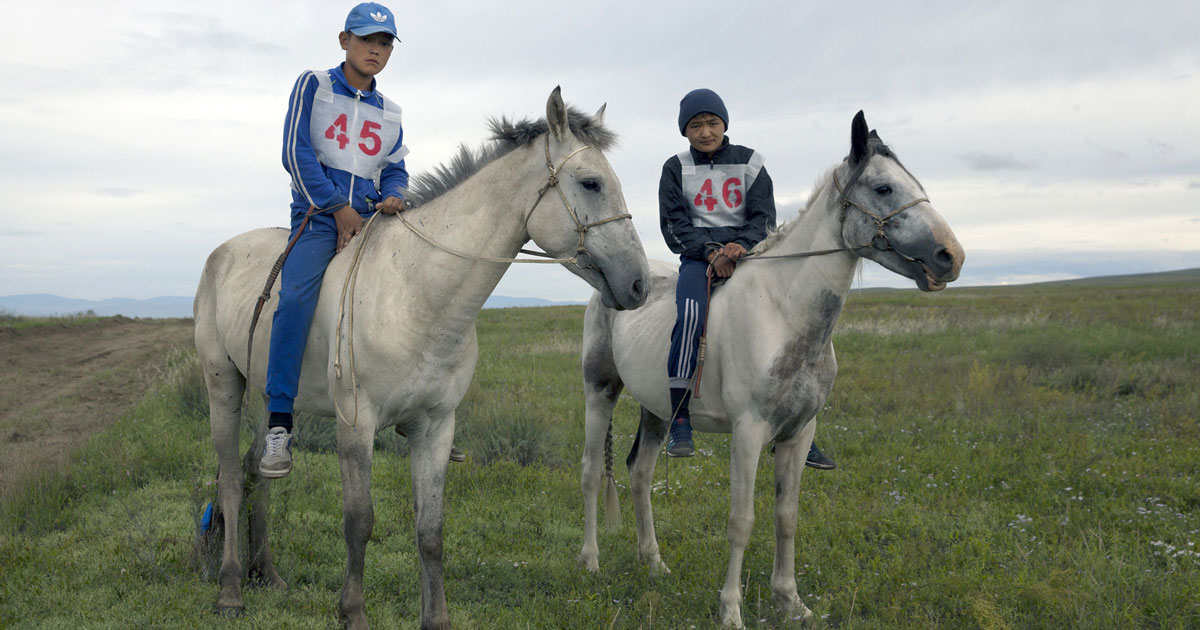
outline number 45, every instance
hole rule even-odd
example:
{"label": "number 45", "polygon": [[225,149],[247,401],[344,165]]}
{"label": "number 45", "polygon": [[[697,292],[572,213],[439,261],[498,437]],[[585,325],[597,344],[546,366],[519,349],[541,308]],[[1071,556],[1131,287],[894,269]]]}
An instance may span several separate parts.
{"label": "number 45", "polygon": [[[360,131],[359,137],[370,142],[370,146],[362,142],[357,143],[358,148],[365,154],[369,156],[376,156],[382,148],[382,141],[379,135],[373,132],[381,128],[381,124],[367,120]],[[344,150],[350,141],[346,134],[348,122],[347,115],[342,113],[324,133],[325,137],[332,140],[336,139],[340,150]]]}

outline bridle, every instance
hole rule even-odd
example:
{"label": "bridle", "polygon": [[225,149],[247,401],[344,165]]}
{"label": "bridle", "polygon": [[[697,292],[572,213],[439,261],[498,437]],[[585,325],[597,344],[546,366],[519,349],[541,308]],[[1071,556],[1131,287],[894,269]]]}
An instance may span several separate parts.
{"label": "bridle", "polygon": [[893,251],[910,262],[918,262],[897,249],[892,244],[886,233],[886,226],[890,220],[916,205],[930,201],[925,196],[900,206],[884,216],[879,215],[848,197],[848,191],[852,190],[865,168],[865,163],[863,168],[856,169],[844,189],[837,176],[836,169],[832,174],[833,183],[839,194],[838,203],[841,208],[839,216],[839,235],[845,222],[848,208],[853,207],[869,217],[873,221],[876,231],[870,242],[855,246],[780,255],[762,255],[748,254],[740,260],[756,260],[809,257],[841,252],[852,252],[869,247],[882,251]]}
{"label": "bridle", "polygon": [[556,189],[570,218],[574,222],[578,240],[575,256],[567,258],[555,258],[543,252],[521,248],[518,253],[536,256],[542,259],[524,259],[480,256],[454,250],[439,243],[424,234],[405,218],[403,211],[396,214],[408,229],[428,243],[441,250],[462,258],[487,262],[541,264],[573,264],[580,269],[600,269],[591,263],[592,256],[586,248],[585,236],[591,228],[611,222],[624,219],[632,219],[631,213],[623,213],[588,223],[582,223],[561,186],[558,174],[572,157],[581,152],[592,147],[585,145],[574,150],[566,156],[555,167],[550,152],[549,140],[550,132],[545,135],[545,155],[548,178],[546,183],[539,189],[537,197],[526,214],[525,219],[526,229],[530,218],[550,188]]}
{"label": "bridle", "polygon": [[[865,162],[856,169],[843,189],[837,176],[836,169],[831,175],[839,196],[837,203],[841,206],[839,217],[839,238],[844,227],[848,208],[853,207],[865,214],[874,222],[876,230],[871,242],[856,246],[778,255],[763,255],[747,254],[739,260],[743,261],[811,257],[843,252],[853,252],[870,247],[883,251],[893,251],[910,262],[920,262],[896,249],[889,240],[886,231],[888,221],[920,203],[929,202],[925,196],[898,207],[884,216],[879,215],[848,197],[848,191],[854,188],[865,169]],[[709,309],[706,307],[697,354],[697,364],[689,389],[694,389],[693,397],[700,398],[700,378],[702,373],[706,351],[706,332]],[[705,301],[710,302],[715,272],[713,263],[710,262],[707,274]],[[673,418],[678,412],[678,407],[673,413]]]}

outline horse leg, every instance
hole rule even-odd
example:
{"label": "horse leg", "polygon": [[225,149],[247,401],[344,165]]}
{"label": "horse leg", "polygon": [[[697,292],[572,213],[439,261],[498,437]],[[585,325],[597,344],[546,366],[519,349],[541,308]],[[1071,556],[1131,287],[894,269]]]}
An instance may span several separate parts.
{"label": "horse leg", "polygon": [[350,426],[338,419],[337,436],[338,451],[343,493],[344,532],[347,549],[347,564],[339,605],[340,615],[345,619],[347,630],[364,630],[368,628],[365,612],[365,599],[363,589],[366,545],[372,532],[374,516],[370,492],[371,472],[375,422],[364,422],[364,414],[359,416],[357,426]]}
{"label": "horse leg", "polygon": [[446,417],[426,419],[427,425],[410,431],[414,504],[418,551],[420,556],[422,601],[421,630],[447,630],[450,625],[444,590],[443,553],[444,493],[449,452],[452,445],[455,422],[454,412],[450,412]]}
{"label": "horse leg", "polygon": [[[219,579],[220,590],[216,604],[217,613],[238,615],[245,609],[241,589],[243,571],[239,556],[239,515],[243,499],[244,477],[238,456],[241,405],[245,388],[245,380],[228,356],[221,353],[218,358],[201,356],[200,361],[209,397],[210,415],[210,432],[218,459],[218,501],[223,522],[224,541]],[[200,349],[208,346],[198,341],[197,345]]]}
{"label": "horse leg", "polygon": [[[288,588],[286,582],[279,576],[273,563],[269,542],[268,526],[271,480],[263,477],[259,473],[259,463],[263,454],[267,427],[266,416],[263,421],[250,448],[244,455],[243,466],[246,476],[246,486],[249,500],[248,511],[248,576],[261,584],[282,589]],[[264,396],[264,410],[266,397]]]}
{"label": "horse leg", "polygon": [[754,487],[758,460],[769,429],[767,423],[752,419],[745,418],[733,425],[730,470],[731,509],[728,524],[728,536],[730,544],[730,552],[725,583],[720,593],[720,613],[722,625],[737,628],[743,627],[740,610],[741,596],[740,580],[744,554],[754,524]]}
{"label": "horse leg", "polygon": [[[605,470],[611,474],[611,444],[606,444],[611,434],[612,413],[622,387],[620,380],[615,377],[604,382],[593,382],[585,370],[585,397],[586,401],[585,444],[582,462],[581,485],[584,503],[585,518],[584,541],[577,561],[589,571],[598,571],[597,514],[597,501]],[[611,487],[606,490],[606,506],[615,507],[615,515],[611,509],[606,509],[606,521],[611,529],[619,526],[619,507],[614,496],[608,495],[615,490]]]}
{"label": "horse leg", "polygon": [[636,519],[639,560],[648,565],[651,576],[670,573],[669,569],[661,558],[653,521],[651,499],[651,487],[658,453],[665,441],[667,423],[642,407],[639,431],[627,462],[630,468],[630,481]]}
{"label": "horse leg", "polygon": [[816,421],[812,419],[799,433],[789,440],[775,442],[775,514],[776,548],[771,584],[774,602],[779,610],[798,618],[807,619],[813,615],[800,599],[797,591],[794,568],[795,560],[795,538],[797,522],[799,483],[807,455],[815,433]]}

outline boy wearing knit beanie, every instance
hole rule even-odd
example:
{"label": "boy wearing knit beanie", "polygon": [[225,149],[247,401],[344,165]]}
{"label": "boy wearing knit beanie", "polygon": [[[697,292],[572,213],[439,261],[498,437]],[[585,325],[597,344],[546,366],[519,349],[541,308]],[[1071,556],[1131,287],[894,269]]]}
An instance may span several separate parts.
{"label": "boy wearing knit beanie", "polygon": [[[668,369],[672,413],[667,452],[670,457],[686,457],[694,455],[688,401],[707,309],[706,276],[711,265],[715,280],[731,277],[738,260],[764,238],[775,225],[776,214],[772,181],[765,168],[763,156],[751,148],[730,143],[725,134],[729,127],[729,115],[723,100],[711,89],[695,89],[684,96],[680,103],[678,125],[690,148],[666,160],[659,184],[660,227],[670,249],[681,256],[676,293],[677,317],[671,336]],[[834,466],[814,448],[808,458],[828,461],[828,465],[807,463],[811,466],[829,468]]]}

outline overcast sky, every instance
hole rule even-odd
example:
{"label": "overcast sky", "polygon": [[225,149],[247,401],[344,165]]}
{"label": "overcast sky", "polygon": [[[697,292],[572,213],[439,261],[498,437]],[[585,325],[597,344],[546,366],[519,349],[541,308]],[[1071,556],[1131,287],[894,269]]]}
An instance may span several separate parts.
{"label": "overcast sky", "polygon": [[[662,161],[687,146],[676,127],[679,98],[690,89],[709,86],[723,96],[731,115],[729,138],[765,154],[782,220],[795,215],[817,177],[848,151],[850,120],[859,108],[921,182],[966,249],[962,285],[983,285],[1200,267],[1200,12],[1194,1],[996,2],[568,2],[393,2],[403,39],[379,79],[380,90],[404,107],[409,172],[423,172],[447,159],[461,142],[475,147],[486,138],[488,115],[542,116],[549,91],[560,84],[566,101],[590,112],[607,102],[606,123],[622,136],[620,146],[608,153],[650,258],[671,259],[658,228],[656,192]],[[87,299],[192,295],[207,253],[229,237],[256,227],[286,225],[290,196],[279,154],[287,95],[301,70],[330,68],[345,58],[336,39],[352,2],[61,2],[52,4],[5,1],[0,6],[0,62],[11,74],[0,96],[0,186],[6,193],[0,219],[0,295],[47,293]],[[563,300],[585,300],[592,289],[556,266],[513,266],[495,293]],[[907,286],[913,284],[870,264],[861,286]]]}

